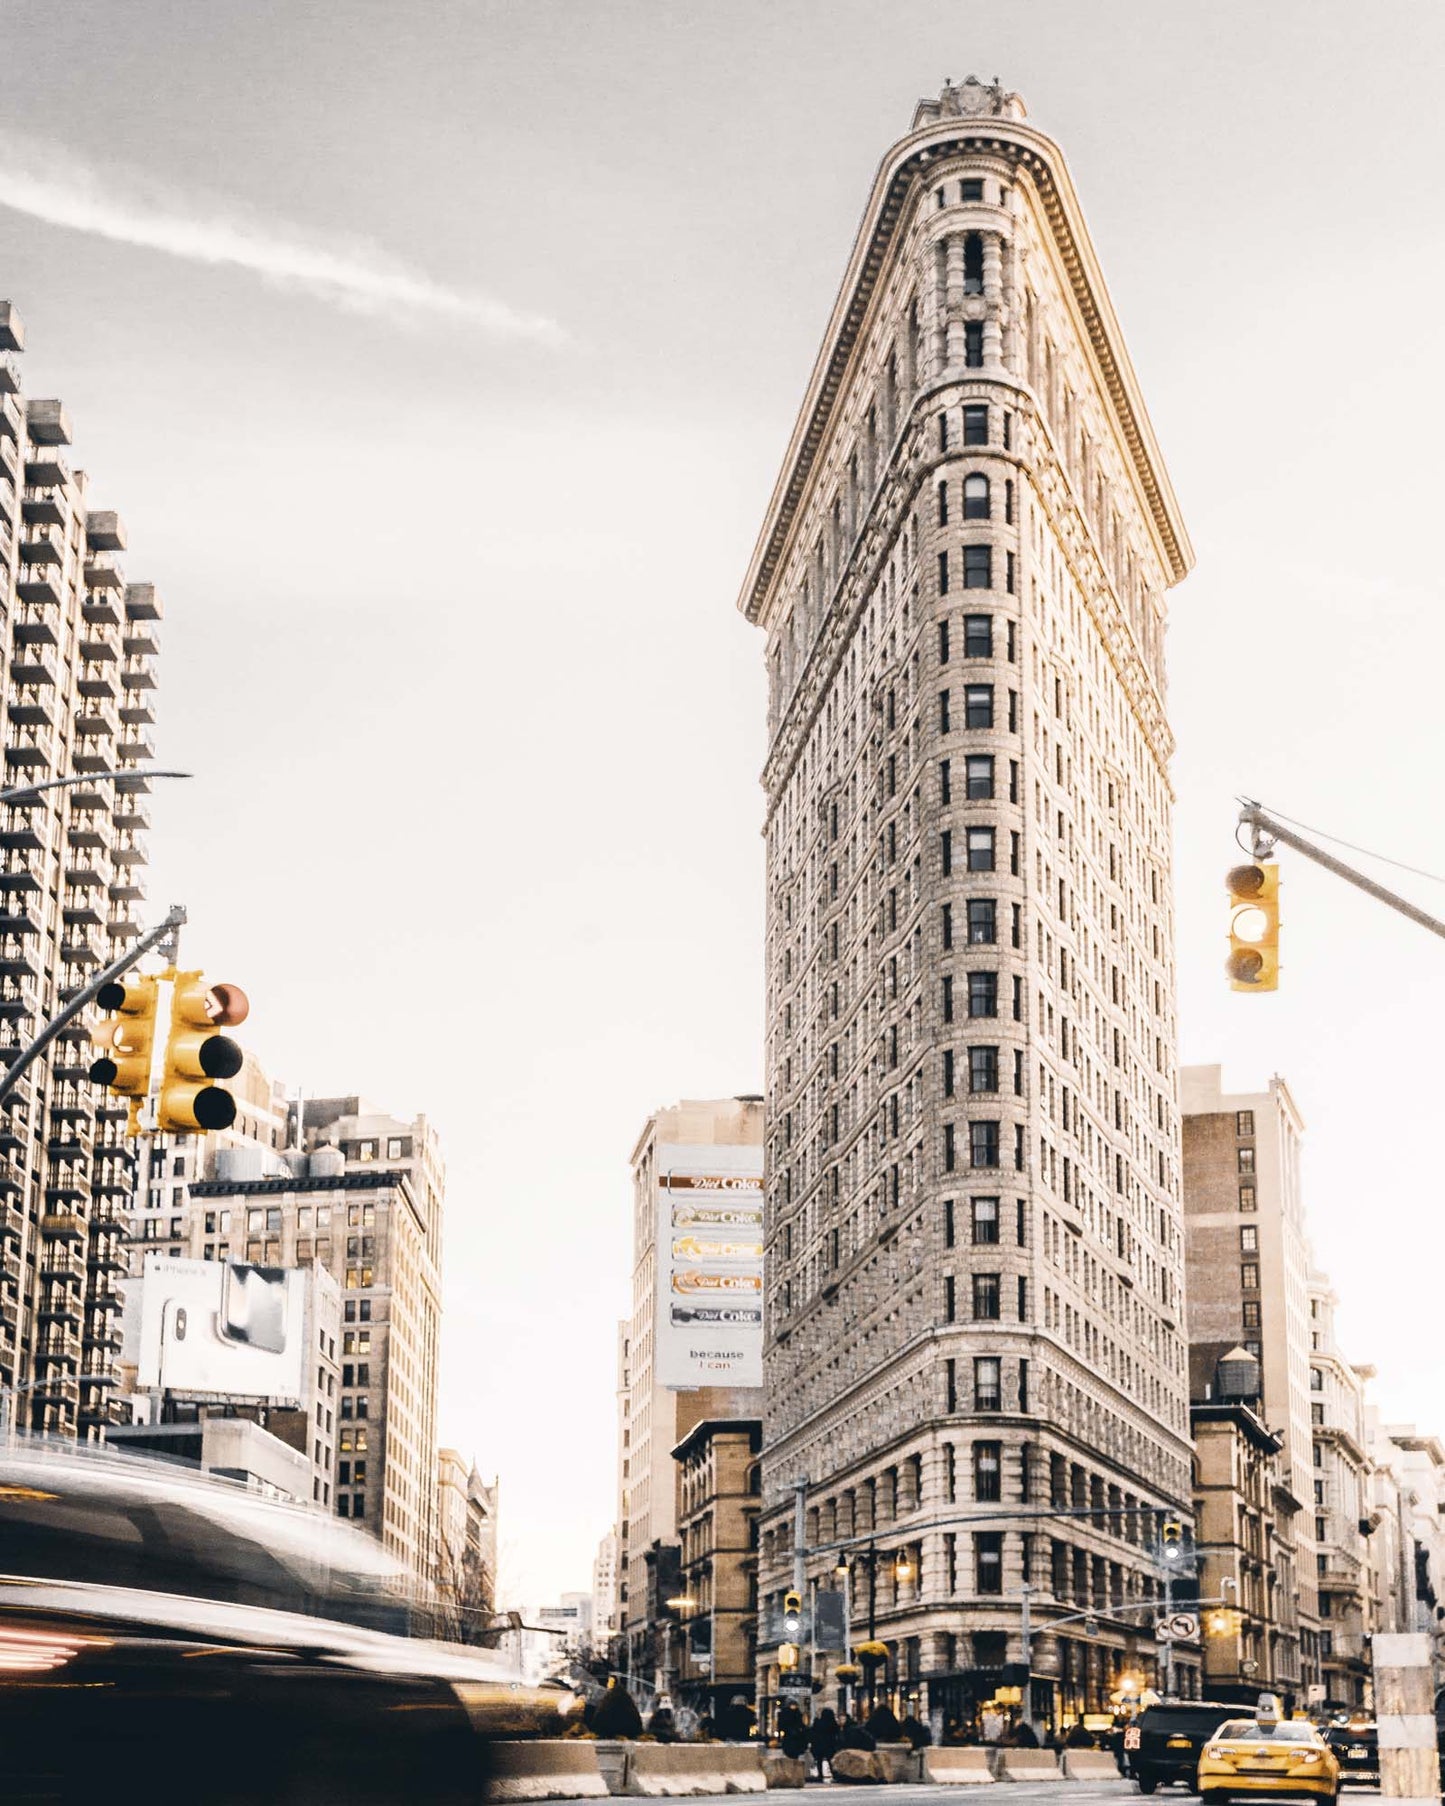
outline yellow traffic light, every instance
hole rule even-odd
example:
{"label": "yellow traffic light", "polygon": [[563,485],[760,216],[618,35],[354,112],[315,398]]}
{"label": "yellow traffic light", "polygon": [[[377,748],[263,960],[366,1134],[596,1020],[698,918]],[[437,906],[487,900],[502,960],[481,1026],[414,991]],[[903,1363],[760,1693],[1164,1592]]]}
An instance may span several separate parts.
{"label": "yellow traffic light", "polygon": [[1274,862],[1245,864],[1229,870],[1226,880],[1230,912],[1229,934],[1230,951],[1226,966],[1231,988],[1237,991],[1274,991],[1278,988],[1279,870]]}
{"label": "yellow traffic light", "polygon": [[199,1132],[228,1128],[237,1116],[233,1094],[211,1081],[233,1077],[240,1071],[245,1057],[237,1043],[218,1031],[245,1021],[249,1008],[245,993],[232,984],[208,985],[200,971],[175,972],[170,1024],[157,1105],[157,1128],[165,1132]]}
{"label": "yellow traffic light", "polygon": [[92,1043],[107,1050],[91,1064],[88,1075],[93,1083],[103,1085],[117,1095],[137,1099],[144,1098],[149,1088],[158,1003],[158,978],[133,973],[102,986],[96,1001],[107,1017],[92,1030]]}
{"label": "yellow traffic light", "polygon": [[784,1637],[789,1642],[800,1640],[802,1629],[802,1603],[800,1593],[791,1589],[785,1592],[783,1602],[783,1625]]}
{"label": "yellow traffic light", "polygon": [[779,1645],[778,1656],[778,1663],[780,1670],[791,1671],[798,1667],[799,1659],[799,1650],[796,1644],[789,1642],[785,1642]]}

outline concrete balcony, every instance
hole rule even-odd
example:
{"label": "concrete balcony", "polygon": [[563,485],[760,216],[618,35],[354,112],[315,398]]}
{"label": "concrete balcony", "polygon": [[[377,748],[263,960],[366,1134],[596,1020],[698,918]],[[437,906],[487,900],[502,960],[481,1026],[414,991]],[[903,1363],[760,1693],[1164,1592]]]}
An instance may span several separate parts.
{"label": "concrete balcony", "polygon": [[0,980],[0,1019],[15,1020],[28,1020],[36,1017],[40,1009],[40,989],[33,983],[6,978]]}
{"label": "concrete balcony", "polygon": [[52,565],[63,566],[66,553],[64,530],[57,526],[39,526],[27,520],[21,538],[21,557],[23,563],[36,566]]}
{"label": "concrete balcony", "polygon": [[34,691],[20,689],[9,707],[9,719],[19,725],[29,727],[52,728],[55,724],[55,706],[50,696]]}
{"label": "concrete balcony", "polygon": [[81,694],[89,699],[116,702],[120,693],[116,663],[109,661],[101,661],[91,664],[82,664],[77,675],[77,686]]}
{"label": "concrete balcony", "polygon": [[68,416],[62,402],[52,399],[34,399],[27,404],[26,421],[29,436],[33,444],[48,446],[72,444],[72,432]]}
{"label": "concrete balcony", "polygon": [[78,1371],[82,1352],[79,1337],[72,1332],[68,1333],[58,1326],[42,1335],[35,1349],[34,1356],[37,1374],[61,1372],[73,1375]]}
{"label": "concrete balcony", "polygon": [[82,602],[82,616],[89,627],[118,628],[121,622],[121,612],[114,590],[102,586],[86,590]]}
{"label": "concrete balcony", "polygon": [[9,352],[0,353],[0,391],[12,397],[19,394],[21,388],[18,359]]}
{"label": "concrete balcony", "polygon": [[157,657],[159,652],[158,634],[155,626],[146,620],[136,621],[128,620],[124,629],[123,650],[127,656]]}
{"label": "concrete balcony", "polygon": [[0,478],[0,523],[13,529],[17,516],[17,505],[16,494],[13,484],[6,478]]}
{"label": "concrete balcony", "polygon": [[63,489],[57,486],[30,485],[24,489],[22,499],[23,517],[26,523],[62,528],[67,524],[68,512]]}
{"label": "concrete balcony", "polygon": [[82,662],[92,664],[102,661],[118,663],[120,654],[119,643],[119,630],[105,625],[106,624],[87,621],[81,630],[79,650]]}
{"label": "concrete balcony", "polygon": [[97,930],[74,928],[67,926],[62,933],[61,959],[66,964],[80,969],[107,963],[107,948],[102,944]]}
{"label": "concrete balcony", "polygon": [[[40,905],[23,894],[0,898],[0,939],[41,935],[44,931],[44,913]],[[5,970],[4,966],[0,963],[0,971]]]}
{"label": "concrete balcony", "polygon": [[68,891],[63,898],[62,909],[64,922],[71,927],[98,927],[103,926],[104,918],[97,898],[87,891]]}
{"label": "concrete balcony", "polygon": [[146,657],[127,657],[121,668],[121,680],[125,688],[130,691],[139,691],[153,689],[157,686],[153,663]]}
{"label": "concrete balcony", "polygon": [[143,691],[137,692],[125,691],[119,711],[120,720],[125,726],[141,728],[153,726],[155,721],[155,710],[149,695]]}
{"label": "concrete balcony", "polygon": [[7,851],[0,865],[0,891],[39,891],[46,887],[48,862],[43,852]]}
{"label": "concrete balcony", "polygon": [[60,605],[64,592],[59,566],[52,564],[21,564],[15,590],[21,601],[35,605]]}
{"label": "concrete balcony", "polygon": [[21,435],[23,424],[23,418],[20,406],[11,392],[0,393],[0,438],[11,441],[18,441]]}
{"label": "concrete balcony", "polygon": [[39,1270],[43,1280],[71,1287],[83,1286],[86,1275],[85,1259],[70,1244],[58,1241],[42,1243],[39,1259]]}
{"label": "concrete balcony", "polygon": [[126,532],[120,517],[115,511],[88,511],[86,515],[86,543],[91,550],[101,552],[123,551],[127,544]]}
{"label": "concrete balcony", "polygon": [[25,455],[24,469],[26,487],[55,488],[67,486],[71,479],[70,467],[66,458],[55,448],[33,443]]}
{"label": "concrete balcony", "polygon": [[24,649],[38,645],[54,647],[58,642],[53,618],[48,614],[43,606],[22,606],[16,610],[12,618],[12,631],[15,642]]}
{"label": "concrete balcony", "polygon": [[40,1230],[43,1237],[72,1246],[84,1243],[87,1235],[87,1226],[84,1220],[73,1213],[47,1213],[40,1218]]}
{"label": "concrete balcony", "polygon": [[111,836],[110,816],[97,807],[73,813],[67,826],[67,844],[72,849],[98,850],[108,847]]}
{"label": "concrete balcony", "polygon": [[113,902],[132,904],[144,900],[148,895],[148,883],[133,871],[127,871],[119,876],[108,888],[108,893]]}
{"label": "concrete balcony", "polygon": [[9,301],[0,301],[0,351],[23,351],[25,340],[23,323],[15,306]]}
{"label": "concrete balcony", "polygon": [[162,605],[155,585],[151,583],[131,583],[126,585],[125,600],[127,620],[134,622],[155,622],[162,618]]}
{"label": "concrete balcony", "polygon": [[26,947],[18,937],[12,935],[8,938],[0,937],[0,975],[12,977],[30,977],[38,982],[43,967],[38,952]]}
{"label": "concrete balcony", "polygon": [[57,681],[54,660],[45,654],[28,648],[17,650],[12,656],[10,664],[10,675],[12,684],[19,687],[34,689],[45,687],[54,688]]}

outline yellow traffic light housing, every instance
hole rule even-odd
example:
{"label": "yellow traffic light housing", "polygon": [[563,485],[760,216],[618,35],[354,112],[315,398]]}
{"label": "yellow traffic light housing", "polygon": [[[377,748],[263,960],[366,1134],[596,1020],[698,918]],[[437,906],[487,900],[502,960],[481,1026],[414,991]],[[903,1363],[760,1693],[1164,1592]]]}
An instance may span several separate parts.
{"label": "yellow traffic light housing", "polygon": [[89,1070],[90,1080],[125,1098],[144,1099],[149,1088],[159,995],[157,977],[132,973],[104,985],[97,994],[97,1005],[108,1014],[91,1032],[92,1043],[107,1050],[93,1062]]}
{"label": "yellow traffic light housing", "polygon": [[802,1631],[802,1603],[800,1594],[796,1590],[790,1589],[784,1593],[783,1606],[783,1630],[785,1639],[789,1642],[794,1642],[800,1639]]}
{"label": "yellow traffic light housing", "polygon": [[208,985],[200,971],[175,972],[170,1021],[157,1107],[157,1128],[165,1132],[186,1133],[225,1129],[236,1119],[236,1102],[230,1092],[212,1081],[234,1077],[241,1069],[245,1058],[238,1044],[219,1031],[244,1021],[250,1008],[244,992],[230,984]]}
{"label": "yellow traffic light housing", "polygon": [[1230,869],[1226,879],[1230,913],[1229,933],[1230,951],[1226,967],[1231,989],[1238,991],[1275,991],[1278,987],[1279,871],[1276,863],[1255,862]]}

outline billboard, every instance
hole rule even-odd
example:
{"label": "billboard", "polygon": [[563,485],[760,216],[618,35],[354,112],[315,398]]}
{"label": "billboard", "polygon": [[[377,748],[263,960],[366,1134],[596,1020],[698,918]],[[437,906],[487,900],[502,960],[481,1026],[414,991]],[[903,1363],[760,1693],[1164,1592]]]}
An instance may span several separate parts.
{"label": "billboard", "polygon": [[307,1272],[228,1262],[193,1260],[153,1255],[146,1257],[142,1278],[137,1366],[139,1387],[302,1403],[304,1377],[308,1370],[306,1324]]}
{"label": "billboard", "polygon": [[655,1359],[661,1384],[675,1390],[708,1386],[758,1387],[762,1385],[763,1300],[763,1151],[760,1146],[658,1145],[656,1149],[658,1303]]}

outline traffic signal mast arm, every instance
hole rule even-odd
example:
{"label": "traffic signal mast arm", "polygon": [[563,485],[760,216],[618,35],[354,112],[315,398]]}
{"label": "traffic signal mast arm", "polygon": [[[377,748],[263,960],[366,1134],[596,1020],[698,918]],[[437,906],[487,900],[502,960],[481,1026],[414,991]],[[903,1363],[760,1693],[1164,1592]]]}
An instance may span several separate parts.
{"label": "traffic signal mast arm", "polygon": [[1270,815],[1259,804],[1248,799],[1241,799],[1244,803],[1239,819],[1240,825],[1250,827],[1254,835],[1253,850],[1255,859],[1267,858],[1276,842],[1289,847],[1436,935],[1445,938],[1445,922],[1431,915],[1322,849]]}
{"label": "traffic signal mast arm", "polygon": [[171,908],[164,920],[81,990],[56,1017],[47,1022],[35,1039],[16,1059],[0,1077],[0,1102],[6,1097],[26,1071],[58,1034],[74,1020],[94,1001],[105,986],[118,980],[153,949],[169,938],[173,938],[188,919],[185,907],[177,904]]}

